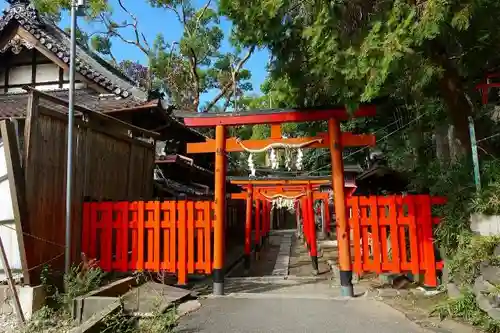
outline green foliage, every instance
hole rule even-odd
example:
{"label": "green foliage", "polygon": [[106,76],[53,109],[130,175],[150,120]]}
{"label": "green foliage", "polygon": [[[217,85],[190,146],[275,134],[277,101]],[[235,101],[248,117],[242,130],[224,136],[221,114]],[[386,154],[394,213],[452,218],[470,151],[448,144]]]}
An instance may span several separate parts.
{"label": "green foliage", "polygon": [[73,300],[90,292],[97,289],[103,285],[104,273],[99,267],[93,267],[85,268],[81,266],[72,266],[69,274],[65,274],[64,279],[64,284],[65,292],[60,295],[61,303],[69,307],[72,306]]}
{"label": "green foliage", "polygon": [[[198,8],[196,1],[186,0],[144,0],[144,6],[150,6],[164,13],[166,22],[174,21],[182,26],[182,33],[178,41],[166,42],[160,30],[154,39],[148,38],[141,30],[141,19],[128,8],[126,1],[116,1],[113,7],[105,0],[89,0],[86,18],[93,30],[83,31],[79,29],[79,42],[117,66],[118,62],[113,52],[115,43],[122,43],[138,49],[145,55],[143,61],[148,69],[148,80],[138,80],[138,84],[148,90],[159,90],[168,94],[170,101],[180,109],[196,111],[200,110],[207,111],[218,109],[225,110],[232,105],[235,95],[239,98],[247,91],[253,90],[250,82],[251,72],[243,67],[255,48],[251,48],[246,55],[234,38],[228,37],[233,42],[234,50],[230,52],[222,52],[221,47],[225,36],[220,26],[220,16],[210,1]],[[36,0],[35,3],[39,11],[59,22],[62,13],[70,8],[70,0]],[[200,95],[210,90],[216,90],[216,96],[204,105],[200,105]],[[139,59],[127,59],[134,63]]]}
{"label": "green foliage", "polygon": [[482,168],[482,180],[483,184],[487,184],[482,190],[480,194],[476,194],[472,200],[470,206],[472,212],[488,215],[500,215],[500,160],[495,160],[483,162]]}
{"label": "green foliage", "polygon": [[107,333],[121,332],[122,333],[167,333],[174,332],[178,319],[175,308],[171,308],[164,312],[155,312],[151,318],[144,318],[139,321],[135,318],[125,313],[122,306],[120,310],[106,317],[103,321],[100,332]]}
{"label": "green foliage", "polygon": [[177,325],[178,321],[178,317],[175,308],[172,308],[163,313],[157,312],[152,316],[154,317],[142,321],[139,327],[139,333],[165,333],[174,332],[174,329]]}
{"label": "green foliage", "polygon": [[447,300],[447,301],[441,304],[437,305],[431,314],[440,317],[441,319],[450,318],[456,318],[461,319],[468,323],[481,328],[486,332],[491,333],[500,333],[500,322],[494,320],[479,308],[475,300],[475,296],[471,291],[467,290],[460,298]]}
{"label": "green foliage", "polygon": [[500,264],[500,258],[494,255],[494,250],[500,243],[500,236],[491,236],[487,237],[477,236],[472,236],[469,234],[463,233],[460,238],[458,248],[454,257],[448,262],[448,266],[453,282],[462,287],[470,286],[480,274],[480,263],[488,262],[491,265],[496,265]]}
{"label": "green foliage", "polygon": [[73,326],[71,320],[67,314],[63,312],[54,310],[48,306],[44,306],[43,308],[33,314],[33,315],[29,322],[23,327],[21,331],[25,333],[37,333],[41,332],[54,333],[58,332],[67,331]]}

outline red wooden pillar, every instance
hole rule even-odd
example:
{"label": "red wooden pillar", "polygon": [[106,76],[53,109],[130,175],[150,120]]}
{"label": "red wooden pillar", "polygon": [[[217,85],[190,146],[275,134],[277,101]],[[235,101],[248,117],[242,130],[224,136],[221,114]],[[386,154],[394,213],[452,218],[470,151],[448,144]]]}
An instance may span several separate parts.
{"label": "red wooden pillar", "polygon": [[225,187],[226,181],[226,145],[225,128],[221,124],[216,127],[216,135],[215,139],[216,143],[215,170],[215,212],[214,235],[214,252],[213,275],[213,291],[214,295],[224,295],[224,282],[225,250],[225,229],[226,207],[226,191]]}
{"label": "red wooden pillar", "polygon": [[300,213],[302,217],[302,229],[304,237],[304,246],[309,249],[309,227],[308,229],[309,221],[309,217],[307,213],[307,205],[308,207],[307,201],[307,197],[303,197],[303,199],[301,199],[300,209]]}
{"label": "red wooden pillar", "polygon": [[257,260],[259,259],[261,246],[261,203],[258,197],[255,200],[255,251],[255,255]]}
{"label": "red wooden pillar", "polygon": [[318,275],[318,267],[317,248],[316,229],[314,207],[314,202],[311,184],[309,183],[307,186],[307,207],[306,205],[307,214],[309,217],[309,221],[308,225],[309,235],[310,241],[309,239],[310,255],[311,259],[313,268],[313,274]]}
{"label": "red wooden pillar", "polygon": [[331,215],[329,205],[329,201],[330,200],[326,199],[322,202],[324,202],[324,209],[325,227],[325,231],[327,235],[331,232]]}
{"label": "red wooden pillar", "polygon": [[341,292],[343,296],[354,296],[352,281],[352,270],[350,248],[350,235],[346,210],[343,157],[342,154],[343,148],[341,140],[341,135],[340,124],[337,119],[331,118],[328,123],[328,134],[332,165],[332,180],[334,192],[336,221],[337,227],[337,234],[339,257]]}
{"label": "red wooden pillar", "polygon": [[264,232],[266,239],[268,238],[270,229],[270,202],[266,200],[265,202],[264,209],[264,222],[265,220],[264,227]]}
{"label": "red wooden pillar", "polygon": [[244,263],[245,270],[250,270],[251,257],[250,259],[251,251],[252,225],[252,221],[253,199],[253,186],[250,184],[247,189],[246,208],[245,234]]}

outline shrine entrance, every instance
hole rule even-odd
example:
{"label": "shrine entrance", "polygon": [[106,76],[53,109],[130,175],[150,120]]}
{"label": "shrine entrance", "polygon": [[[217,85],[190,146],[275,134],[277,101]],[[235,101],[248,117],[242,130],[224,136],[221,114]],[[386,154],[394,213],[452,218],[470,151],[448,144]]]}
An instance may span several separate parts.
{"label": "shrine entrance", "polygon": [[[247,209],[245,241],[245,270],[250,270],[251,254],[253,249],[256,258],[259,258],[262,242],[260,226],[260,221],[267,219],[266,214],[270,214],[270,221],[269,230],[296,229],[296,235],[298,239],[303,239],[310,256],[314,274],[318,274],[318,262],[316,240],[317,234],[324,239],[331,236],[331,219],[332,213],[330,209],[330,192],[326,192],[321,188],[331,185],[331,175],[325,176],[309,176],[264,178],[248,177],[230,177],[230,183],[241,187],[245,192],[231,195],[232,199],[246,200],[248,207],[253,207],[253,212],[251,208]],[[354,182],[346,179],[344,191],[348,197],[353,193],[356,188]],[[293,217],[292,223],[285,218]],[[266,207],[271,203],[271,211]],[[256,232],[252,235],[254,228]]]}
{"label": "shrine entrance", "polygon": [[[176,117],[183,118],[186,125],[192,127],[215,127],[215,139],[208,139],[204,142],[186,144],[188,154],[203,153],[215,153],[215,189],[214,254],[212,275],[214,295],[224,295],[225,257],[226,201],[227,197],[225,189],[227,166],[227,152],[248,152],[251,160],[252,153],[270,151],[271,156],[278,149],[284,149],[289,153],[290,149],[297,149],[297,168],[302,155],[301,149],[324,148],[330,149],[332,165],[331,182],[334,194],[334,209],[338,244],[341,291],[343,296],[353,296],[352,273],[348,219],[346,207],[346,195],[342,152],[344,147],[375,145],[375,136],[341,132],[340,122],[351,117],[375,116],[375,106],[363,106],[351,115],[344,108],[328,109],[259,110],[234,113],[177,113]],[[252,229],[255,235],[254,240],[256,246],[260,247],[270,231],[270,217],[271,205],[285,204],[297,211],[303,223],[303,231],[311,258],[313,268],[317,271],[316,231],[313,206],[315,192],[311,181],[307,181],[303,184],[291,184],[284,186],[275,179],[270,180],[271,187],[257,186],[249,179],[240,198],[246,200],[245,241],[245,254],[248,259],[251,249]],[[328,121],[328,133],[319,133],[316,137],[294,138],[283,138],[281,124],[293,122],[310,122],[312,121]],[[229,126],[253,125],[268,124],[272,127],[269,139],[257,140],[242,140],[238,138],[225,136]],[[252,213],[255,204],[255,221],[252,225]],[[255,171],[250,162],[251,176],[255,176]],[[287,158],[285,167],[290,167],[291,161]],[[317,191],[319,196],[325,199],[325,195]],[[275,160],[272,167],[276,168]],[[239,196],[233,194],[233,199]]]}

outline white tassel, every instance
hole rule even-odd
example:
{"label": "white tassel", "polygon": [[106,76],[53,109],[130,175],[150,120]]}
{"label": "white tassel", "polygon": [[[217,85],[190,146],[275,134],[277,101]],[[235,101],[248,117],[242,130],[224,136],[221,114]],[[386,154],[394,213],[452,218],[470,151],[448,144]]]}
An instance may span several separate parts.
{"label": "white tassel", "polygon": [[296,167],[297,170],[302,170],[303,154],[302,149],[299,148],[297,152]]}
{"label": "white tassel", "polygon": [[271,168],[274,170],[278,169],[279,165],[278,164],[276,153],[274,149],[272,148],[270,151],[270,156]]}
{"label": "white tassel", "polygon": [[254,154],[250,153],[248,159],[248,167],[250,171],[250,175],[251,177],[255,177],[256,176],[256,172],[254,163],[253,159],[253,155]]}

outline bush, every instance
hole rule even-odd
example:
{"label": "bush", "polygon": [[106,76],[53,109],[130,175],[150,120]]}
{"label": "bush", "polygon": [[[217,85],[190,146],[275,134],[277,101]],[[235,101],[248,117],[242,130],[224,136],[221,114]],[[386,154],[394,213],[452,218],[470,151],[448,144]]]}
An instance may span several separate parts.
{"label": "bush", "polygon": [[450,275],[454,283],[460,286],[467,286],[472,285],[474,281],[480,274],[480,264],[487,261],[489,265],[496,265],[500,264],[500,258],[494,255],[494,250],[500,243],[500,236],[490,236],[486,237],[482,236],[474,236],[466,233],[461,235],[459,245],[455,255],[448,263]]}
{"label": "bush", "polygon": [[462,297],[455,299],[451,299],[436,306],[431,313],[431,315],[439,316],[441,320],[448,318],[458,318],[463,320],[468,323],[481,328],[490,333],[500,333],[500,323],[490,317],[478,307],[474,294],[469,290],[467,290]]}

